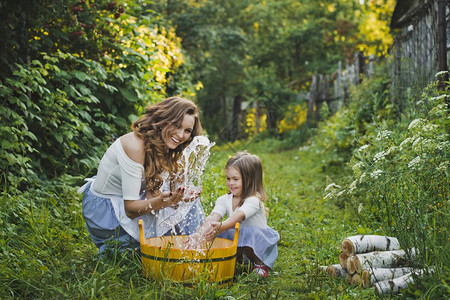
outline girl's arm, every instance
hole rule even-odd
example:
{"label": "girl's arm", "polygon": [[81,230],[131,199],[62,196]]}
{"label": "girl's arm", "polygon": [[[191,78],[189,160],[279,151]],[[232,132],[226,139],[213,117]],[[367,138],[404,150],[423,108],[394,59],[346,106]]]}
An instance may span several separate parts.
{"label": "girl's arm", "polygon": [[208,241],[213,239],[214,237],[222,232],[235,227],[236,223],[243,221],[245,218],[245,213],[240,210],[236,210],[231,217],[226,220],[227,221],[222,222],[214,221],[216,222],[211,222],[209,229],[209,230],[204,233],[205,239]]}
{"label": "girl's arm", "polygon": [[219,214],[215,212],[212,212],[204,221],[200,227],[196,230],[196,233],[200,234],[202,236],[211,229],[211,224],[217,222],[219,222],[222,218],[223,217]]}
{"label": "girl's arm", "polygon": [[201,226],[197,229],[195,233],[191,234],[188,238],[186,238],[184,243],[189,246],[196,247],[200,246],[200,242],[205,240],[204,237],[205,233],[211,231],[212,229],[211,224],[214,223],[221,223],[219,222],[222,218],[222,217],[219,213],[213,212],[204,220],[204,221]]}

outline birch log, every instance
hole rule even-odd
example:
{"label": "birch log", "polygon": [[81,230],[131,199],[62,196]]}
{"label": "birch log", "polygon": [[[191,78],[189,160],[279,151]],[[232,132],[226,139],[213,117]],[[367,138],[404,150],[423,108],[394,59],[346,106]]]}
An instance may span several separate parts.
{"label": "birch log", "polygon": [[360,274],[355,273],[355,274],[352,275],[351,284],[357,284],[361,283],[361,279],[362,281]]}
{"label": "birch log", "polygon": [[346,255],[342,252],[339,255],[339,264],[343,267],[341,268],[347,269],[347,264],[348,256]]}
{"label": "birch log", "polygon": [[333,264],[335,265],[331,265],[327,266],[326,270],[327,274],[333,277],[341,277],[345,278],[348,274],[348,272],[339,264]]}
{"label": "birch log", "polygon": [[[395,267],[401,264],[405,261],[406,253],[404,250],[394,250],[390,251],[378,251],[362,254],[356,254],[348,258],[347,263],[347,269],[350,274],[357,273],[361,273],[363,269],[375,268],[382,267]],[[411,250],[410,254],[413,260],[415,256],[415,251]]]}
{"label": "birch log", "polygon": [[415,282],[414,281],[411,272],[400,277],[389,280],[382,281],[375,283],[375,292],[380,295],[389,293],[393,295],[397,294],[399,293],[401,289],[403,289],[407,288],[408,284]]}
{"label": "birch log", "polygon": [[363,287],[367,288],[373,285],[377,282],[383,281],[395,278],[400,277],[413,271],[411,268],[403,267],[401,268],[375,268],[367,269],[363,270],[362,275],[362,281]]}
{"label": "birch log", "polygon": [[357,254],[370,252],[377,251],[385,251],[398,250],[400,249],[400,245],[398,241],[395,237],[391,237],[375,235],[358,235],[345,238],[341,243],[341,248],[343,253],[350,257],[350,256]]}

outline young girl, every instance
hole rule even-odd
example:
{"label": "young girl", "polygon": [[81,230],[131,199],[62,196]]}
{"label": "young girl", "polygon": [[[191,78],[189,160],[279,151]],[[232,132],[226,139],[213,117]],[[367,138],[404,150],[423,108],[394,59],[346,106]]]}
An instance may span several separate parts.
{"label": "young girl", "polygon": [[[239,152],[228,161],[225,168],[227,189],[229,189],[229,193],[218,198],[213,210],[199,229],[190,238],[190,243],[198,242],[202,239],[209,241],[220,234],[220,237],[226,238],[232,240],[234,235],[234,228],[236,223],[241,222],[238,241],[238,257],[244,258],[244,254],[254,265],[254,272],[264,278],[268,276],[269,269],[272,269],[274,262],[277,257],[277,243],[279,239],[279,234],[273,229],[267,225],[264,202],[266,196],[263,186],[263,171],[261,162],[258,157],[247,152]],[[221,221],[226,213],[228,217],[225,221]]]}

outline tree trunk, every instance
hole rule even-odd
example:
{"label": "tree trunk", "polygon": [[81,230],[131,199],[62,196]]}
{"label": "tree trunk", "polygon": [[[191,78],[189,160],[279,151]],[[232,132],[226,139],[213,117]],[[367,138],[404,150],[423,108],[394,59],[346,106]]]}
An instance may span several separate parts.
{"label": "tree trunk", "polygon": [[375,251],[385,251],[398,250],[400,249],[400,245],[397,239],[393,237],[382,236],[376,235],[358,235],[345,238],[341,243],[341,248],[344,253],[349,257],[355,254],[364,253]]}
{"label": "tree trunk", "polygon": [[446,22],[446,0],[438,0],[438,72],[445,71],[446,73],[438,77],[438,89],[442,91],[446,88],[449,78],[447,62],[447,47],[448,41],[447,43]]}
{"label": "tree trunk", "polygon": [[309,99],[307,114],[307,121],[308,127],[313,127],[315,124],[315,116],[314,118],[315,113],[314,109],[315,109],[318,95],[319,77],[318,75],[313,75],[312,79],[311,88],[310,92],[308,97]]}
{"label": "tree trunk", "polygon": [[[391,251],[378,251],[362,254],[356,254],[348,258],[347,263],[347,271],[351,274],[357,273],[361,273],[363,269],[375,268],[380,267],[395,267],[402,264],[406,261],[406,252],[403,250],[395,250]],[[415,252],[411,250],[411,259],[415,258]]]}
{"label": "tree trunk", "polygon": [[235,141],[238,137],[239,132],[240,116],[241,110],[242,96],[239,95],[234,97],[233,101],[233,105],[232,112],[233,113],[231,126],[229,134],[230,141]]}
{"label": "tree trunk", "polygon": [[365,269],[362,273],[362,277],[363,287],[367,288],[373,285],[377,282],[384,281],[400,277],[411,272],[413,270],[410,268],[405,267],[401,268],[381,268]]}
{"label": "tree trunk", "polygon": [[260,133],[261,130],[260,126],[261,110],[259,106],[258,102],[254,102],[255,114],[255,130],[256,134]]}

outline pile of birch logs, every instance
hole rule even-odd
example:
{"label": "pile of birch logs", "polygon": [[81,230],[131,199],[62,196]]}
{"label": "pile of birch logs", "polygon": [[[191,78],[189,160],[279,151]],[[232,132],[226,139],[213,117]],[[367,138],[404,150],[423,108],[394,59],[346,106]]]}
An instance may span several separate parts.
{"label": "pile of birch logs", "polygon": [[331,276],[344,278],[348,283],[355,284],[361,284],[364,288],[375,286],[375,290],[377,294],[396,294],[413,282],[413,273],[417,275],[423,274],[423,270],[409,267],[404,267],[408,259],[414,260],[415,256],[414,248],[408,252],[408,257],[405,251],[401,249],[398,240],[393,237],[374,235],[358,235],[345,238],[341,243],[341,252],[339,256],[339,264],[337,264],[321,267]]}

